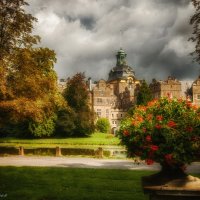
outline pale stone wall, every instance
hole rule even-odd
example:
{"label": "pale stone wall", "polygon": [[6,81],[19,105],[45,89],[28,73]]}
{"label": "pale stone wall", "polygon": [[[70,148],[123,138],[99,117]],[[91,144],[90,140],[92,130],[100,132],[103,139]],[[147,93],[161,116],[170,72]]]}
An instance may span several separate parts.
{"label": "pale stone wall", "polygon": [[166,97],[181,98],[182,96],[181,82],[171,77],[167,77],[169,78],[165,81],[159,81],[153,80],[153,81],[150,85],[151,90],[154,98]]}
{"label": "pale stone wall", "polygon": [[194,82],[192,85],[192,89],[193,99],[194,104],[197,104],[195,105],[200,106],[200,77],[197,77],[199,78],[195,81]]}
{"label": "pale stone wall", "polygon": [[93,89],[92,92],[92,98],[93,108],[98,118],[99,117],[108,118],[112,128],[115,128],[119,126],[121,120],[126,114],[128,109],[130,108],[134,101],[134,93],[135,85],[133,81],[131,84],[126,80],[116,80],[109,82],[103,81],[105,80],[100,80]]}

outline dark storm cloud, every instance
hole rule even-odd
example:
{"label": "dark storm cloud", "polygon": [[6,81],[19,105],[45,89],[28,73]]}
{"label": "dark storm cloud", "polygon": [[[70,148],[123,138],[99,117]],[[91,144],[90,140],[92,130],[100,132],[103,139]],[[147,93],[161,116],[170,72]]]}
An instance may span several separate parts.
{"label": "dark storm cloud", "polygon": [[170,75],[175,76],[180,79],[194,79],[198,76],[199,70],[196,63],[192,63],[192,59],[189,55],[194,49],[194,44],[187,41],[192,32],[192,28],[189,24],[189,20],[194,11],[193,7],[189,0],[93,0],[60,0],[56,1],[52,0],[38,0],[36,1],[30,0],[30,6],[28,10],[39,19],[38,23],[35,27],[35,33],[41,35],[42,39],[42,45],[47,46],[55,50],[57,54],[58,61],[55,68],[60,78],[70,76],[78,72],[86,72],[86,75],[91,77],[97,80],[101,78],[107,79],[108,73],[112,67],[116,64],[115,56],[118,49],[122,46],[127,53],[127,58],[128,64],[134,68],[137,78],[151,80],[152,78],[163,79]]}
{"label": "dark storm cloud", "polygon": [[85,17],[80,17],[80,21],[83,26],[88,30],[92,30],[94,28],[95,22],[95,21],[92,17],[88,16],[83,16]]}
{"label": "dark storm cloud", "polygon": [[189,0],[154,0],[158,3],[169,4],[171,4],[179,6],[183,6],[188,5]]}

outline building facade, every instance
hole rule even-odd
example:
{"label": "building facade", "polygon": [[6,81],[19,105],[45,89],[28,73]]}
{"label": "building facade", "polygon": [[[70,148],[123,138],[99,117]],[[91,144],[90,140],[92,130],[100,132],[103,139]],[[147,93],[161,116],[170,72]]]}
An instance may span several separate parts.
{"label": "building facade", "polygon": [[126,59],[126,53],[121,49],[117,52],[116,59],[116,66],[111,69],[109,73],[108,81],[103,80],[99,80],[95,86],[91,90],[91,99],[93,107],[95,112],[99,118],[107,118],[109,121],[113,130],[114,131],[118,126],[122,118],[124,118],[129,108],[134,105],[135,101],[135,91],[136,85],[140,83],[135,77],[135,73],[132,68],[127,64]]}
{"label": "building facade", "polygon": [[[110,70],[107,81],[102,79],[95,83],[93,83],[90,77],[87,82],[90,98],[89,104],[96,114],[97,118],[107,118],[111,125],[113,133],[119,125],[121,120],[126,116],[128,110],[136,103],[137,95],[141,81],[137,80],[133,68],[128,65],[126,61],[126,53],[121,49],[117,52],[116,59],[116,65]],[[152,92],[153,98],[167,97],[180,99],[179,98],[190,100],[196,105],[200,107],[200,76],[194,81],[180,81],[170,75],[166,80],[158,80],[153,79],[149,86]],[[61,79],[58,83],[59,90],[62,92],[66,86],[67,80]]]}
{"label": "building facade", "polygon": [[200,76],[193,82],[192,87],[192,95],[193,101],[195,105],[200,106]]}
{"label": "building facade", "polygon": [[170,76],[169,76],[167,80],[163,81],[156,81],[154,78],[149,86],[152,92],[153,98],[170,97],[181,98],[182,96],[182,91],[181,82],[175,78]]}

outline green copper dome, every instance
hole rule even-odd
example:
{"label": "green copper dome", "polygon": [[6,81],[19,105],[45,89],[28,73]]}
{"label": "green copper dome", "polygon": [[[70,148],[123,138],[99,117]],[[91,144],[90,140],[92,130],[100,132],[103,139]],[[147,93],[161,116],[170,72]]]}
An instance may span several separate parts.
{"label": "green copper dome", "polygon": [[116,63],[117,66],[124,65],[126,64],[126,60],[125,59],[127,55],[124,51],[124,50],[120,48],[121,49],[118,51],[116,56],[117,60],[117,65]]}
{"label": "green copper dome", "polygon": [[115,67],[109,72],[109,76],[108,81],[116,80],[117,79],[126,79],[131,76],[131,77],[135,77],[135,74],[133,70],[130,66],[127,65],[126,58],[127,55],[123,49],[121,49],[117,52],[116,59],[117,57],[117,62]]}

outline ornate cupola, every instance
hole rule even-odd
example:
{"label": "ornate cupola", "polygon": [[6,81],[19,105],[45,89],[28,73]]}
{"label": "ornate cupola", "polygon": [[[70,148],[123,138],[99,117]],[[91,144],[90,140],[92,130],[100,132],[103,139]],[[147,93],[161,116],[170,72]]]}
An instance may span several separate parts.
{"label": "ornate cupola", "polygon": [[135,78],[135,74],[133,70],[130,66],[127,65],[126,58],[127,54],[125,52],[121,47],[119,51],[118,51],[116,56],[117,62],[115,67],[111,69],[111,72],[110,70],[109,75],[108,82],[119,79],[128,79],[128,77],[130,77]]}
{"label": "ornate cupola", "polygon": [[127,55],[122,49],[121,47],[119,51],[118,51],[116,56],[117,60],[116,66],[126,65],[126,60],[125,59]]}

